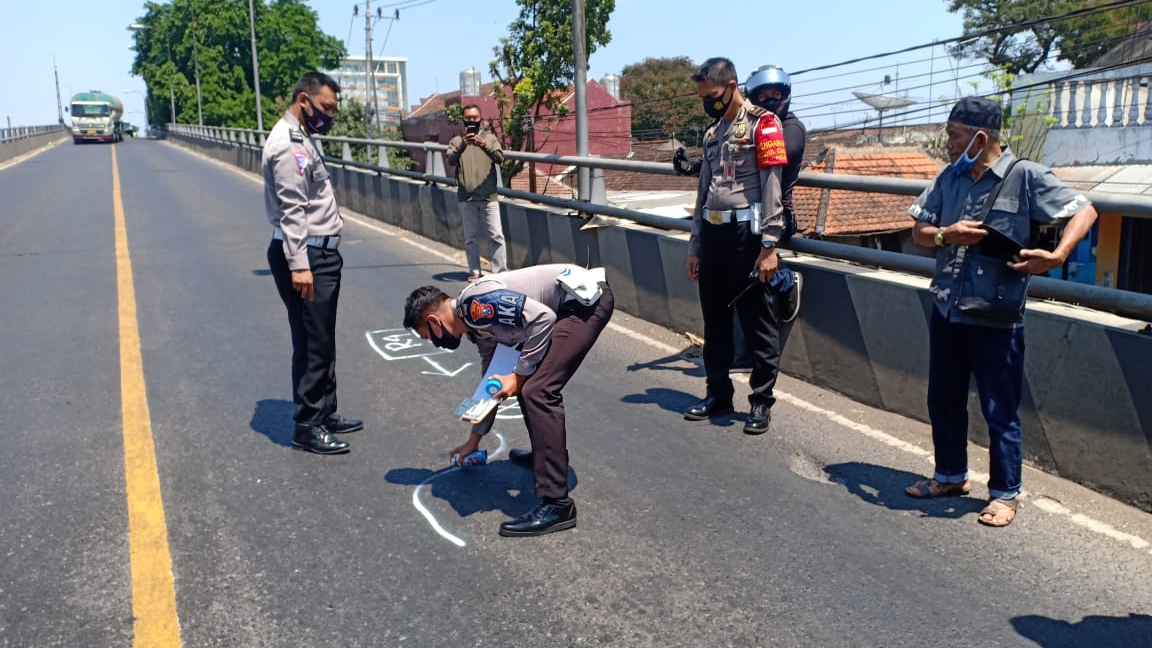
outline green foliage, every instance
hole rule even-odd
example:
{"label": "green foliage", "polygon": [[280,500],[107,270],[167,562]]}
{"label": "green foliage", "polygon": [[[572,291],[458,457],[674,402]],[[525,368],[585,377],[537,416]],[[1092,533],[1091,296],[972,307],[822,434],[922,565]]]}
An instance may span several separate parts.
{"label": "green foliage", "polygon": [[[494,50],[496,58],[490,64],[490,72],[496,80],[496,95],[500,114],[497,133],[505,150],[526,151],[531,128],[541,133],[540,116],[548,111],[563,116],[567,112],[562,103],[566,89],[572,82],[575,75],[572,27],[572,3],[568,0],[517,0],[520,10],[519,17],[509,25],[508,36],[502,37]],[[587,0],[585,4],[586,51],[589,57],[599,47],[610,42],[611,36],[606,25],[615,6],[615,0]],[[522,161],[506,160],[503,166],[503,176],[508,184],[524,165]],[[542,145],[544,137],[536,137],[536,146]]]}
{"label": "green foliage", "polygon": [[707,124],[707,118],[700,108],[694,84],[690,78],[697,66],[687,57],[649,58],[641,62],[628,65],[623,70],[621,82],[622,97],[632,103],[632,132],[638,139],[662,139],[675,134],[684,141],[694,141],[693,133],[702,133]]}
{"label": "green foliage", "polygon": [[[1016,28],[971,41],[963,41],[951,48],[954,56],[985,59],[995,67],[1012,74],[1034,72],[1056,51],[1060,60],[1067,61],[1077,68],[1085,67],[1120,43],[1123,38],[1133,35],[1140,23],[1152,19],[1152,2],[1139,2],[1130,6],[1102,11],[1075,18],[1043,22],[1027,28]],[[949,12],[962,14],[965,33],[972,33],[1016,24],[1045,17],[1060,15],[1097,4],[1090,0],[947,0]]]}
{"label": "green foliage", "polygon": [[447,106],[445,112],[449,121],[454,124],[461,124],[463,120],[463,105],[458,103]]}
{"label": "green foliage", "polygon": [[[145,3],[145,15],[135,21],[144,27],[135,31],[135,56],[130,73],[143,77],[148,88],[149,112],[155,125],[167,122],[197,123],[195,79],[198,59],[204,124],[256,128],[248,3],[234,0],[172,0],[169,4]],[[276,98],[289,95],[298,77],[311,70],[334,67],[345,53],[342,43],[318,30],[316,13],[301,0],[257,0],[254,4],[265,128],[269,128],[278,117]],[[175,99],[176,116],[170,114],[169,86]]]}

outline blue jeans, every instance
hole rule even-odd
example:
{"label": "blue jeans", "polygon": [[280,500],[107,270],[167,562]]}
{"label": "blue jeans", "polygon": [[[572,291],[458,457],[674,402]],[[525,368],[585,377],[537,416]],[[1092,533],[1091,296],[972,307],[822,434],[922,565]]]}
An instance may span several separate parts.
{"label": "blue jeans", "polygon": [[970,378],[975,378],[982,411],[989,431],[990,475],[988,487],[992,498],[1015,498],[1020,493],[1022,466],[1022,429],[1019,412],[1023,384],[1024,338],[1022,327],[1005,329],[950,322],[934,307],[930,324],[930,354],[928,403],[935,453],[935,479],[943,483],[964,482],[968,471],[967,448],[968,416],[967,406]]}

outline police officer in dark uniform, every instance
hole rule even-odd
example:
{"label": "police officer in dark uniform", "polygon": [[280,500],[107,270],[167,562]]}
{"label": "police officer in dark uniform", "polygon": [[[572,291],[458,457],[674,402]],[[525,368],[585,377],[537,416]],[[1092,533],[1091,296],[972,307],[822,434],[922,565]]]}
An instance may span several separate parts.
{"label": "police officer in dark uniform", "polygon": [[[532,453],[512,450],[512,461],[532,464],[539,503],[532,511],[500,525],[500,535],[512,537],[536,536],[575,527],[576,507],[568,492],[568,459],[563,390],[611,318],[615,299],[600,270],[598,274],[570,264],[551,264],[532,267],[481,277],[454,300],[434,285],[413,290],[405,304],[404,325],[439,347],[456,349],[465,335],[480,351],[485,376],[499,343],[521,350],[514,373],[495,377],[503,385],[496,398],[518,397],[532,445]],[[495,410],[485,420],[474,425],[466,442],[448,453],[462,458],[475,451],[495,420]],[[569,286],[583,286],[583,293],[574,294],[561,283],[561,276]]]}
{"label": "police officer in dark uniform", "polygon": [[336,413],[335,341],[337,308],[343,261],[338,249],[343,223],[322,154],[312,135],[328,133],[338,107],[339,86],[333,79],[317,71],[303,75],[294,87],[292,104],[270,132],[262,154],[266,214],[274,232],[266,255],[280,296],[288,312],[293,346],[292,371],[295,428],[292,443],[293,447],[320,454],[347,453],[350,444],[332,435],[363,429],[362,421],[347,419]]}
{"label": "police officer in dark uniform", "polygon": [[705,134],[705,150],[693,219],[687,270],[690,279],[698,281],[705,336],[703,356],[707,380],[707,397],[683,413],[687,420],[704,420],[733,411],[733,385],[729,375],[733,354],[733,306],[752,357],[750,411],[743,430],[750,435],[768,431],[775,397],[771,394],[778,374],[781,345],[780,327],[786,295],[798,289],[792,273],[781,269],[775,248],[783,233],[782,175],[788,160],[783,131],[775,114],[746,100],[738,86],[733,62],[722,57],[707,60],[692,77],[707,114],[716,120]]}

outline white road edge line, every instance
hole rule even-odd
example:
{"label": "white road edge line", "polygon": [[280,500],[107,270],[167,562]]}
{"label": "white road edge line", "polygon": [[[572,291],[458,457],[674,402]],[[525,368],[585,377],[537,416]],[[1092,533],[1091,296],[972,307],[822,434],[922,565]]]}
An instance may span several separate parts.
{"label": "white road edge line", "polygon": [[[439,477],[461,470],[460,466],[453,466],[435,473],[419,484],[413,493],[413,506],[423,515],[435,532],[458,547],[463,547],[467,545],[464,540],[444,529],[432,513],[422,502],[420,496],[426,486]],[[494,459],[502,454],[507,448],[506,440],[501,434],[494,432],[495,436],[499,439],[499,444],[497,449],[489,455],[489,460]]]}
{"label": "white road edge line", "polygon": [[[820,407],[776,389],[775,397],[792,405],[823,416],[836,423],[887,445],[933,461],[932,453],[868,426],[849,420],[835,412]],[[1138,536],[1125,533],[1106,523],[1072,511],[1050,499],[1045,498],[1033,499],[1023,492],[1021,497],[1030,501],[1039,508],[1051,514],[1064,517],[1070,522],[1138,549],[1149,548],[1152,543]],[[362,217],[345,215],[346,219],[378,232],[397,239],[420,250],[454,263],[455,259],[449,255],[387,230],[366,220]],[[643,342],[656,349],[670,353],[680,353],[680,349],[610,321],[607,328],[634,339]],[[205,156],[198,156],[232,170],[254,181],[263,183],[260,177]],[[988,475],[977,472],[970,472],[970,478],[975,481],[987,481]],[[746,382],[748,377],[738,374],[735,379]],[[190,153],[196,154],[181,147],[175,147]]]}

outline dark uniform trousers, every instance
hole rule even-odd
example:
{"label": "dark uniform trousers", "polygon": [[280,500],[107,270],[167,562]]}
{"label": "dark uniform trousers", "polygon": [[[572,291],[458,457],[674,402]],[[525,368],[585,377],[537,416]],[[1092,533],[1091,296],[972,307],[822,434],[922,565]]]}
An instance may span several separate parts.
{"label": "dark uniform trousers", "polygon": [[566,444],[565,410],[561,391],[577,370],[611,317],[614,310],[614,298],[610,288],[602,283],[602,294],[596,304],[587,307],[572,301],[557,313],[557,321],[550,338],[550,347],[535,372],[523,385],[519,400],[532,447],[537,496],[541,498],[565,498],[568,494],[568,454]]}
{"label": "dark uniform trousers", "polygon": [[268,249],[267,258],[280,296],[287,309],[293,346],[292,369],[293,397],[296,410],[294,420],[298,423],[318,424],[337,410],[335,366],[335,342],[337,310],[343,261],[339,250],[308,246],[307,250],[314,283],[314,300],[305,300],[292,286],[290,269],[284,256],[282,241],[273,239]]}
{"label": "dark uniform trousers", "polygon": [[[704,339],[703,356],[708,394],[719,399],[730,399],[735,391],[729,373],[733,360],[733,308],[727,305],[755,279],[748,278],[762,249],[760,236],[751,233],[748,221],[716,225],[704,222],[700,236],[699,277],[698,286],[704,324]],[[735,302],[736,316],[745,339],[752,362],[750,403],[762,403],[771,408],[775,402],[773,391],[779,371],[781,343],[779,309],[780,297],[768,283],[750,289]]]}

